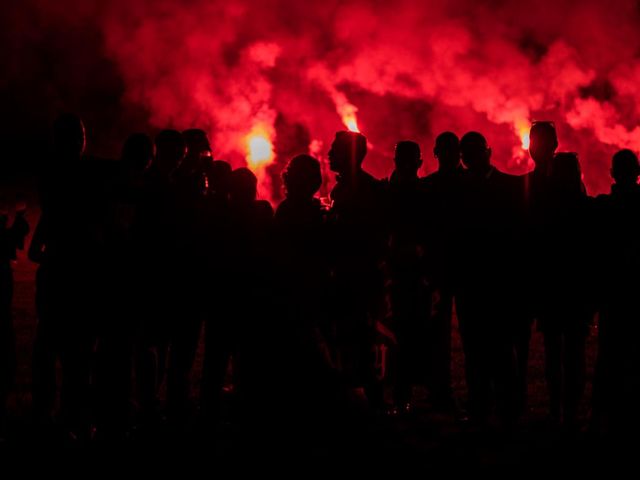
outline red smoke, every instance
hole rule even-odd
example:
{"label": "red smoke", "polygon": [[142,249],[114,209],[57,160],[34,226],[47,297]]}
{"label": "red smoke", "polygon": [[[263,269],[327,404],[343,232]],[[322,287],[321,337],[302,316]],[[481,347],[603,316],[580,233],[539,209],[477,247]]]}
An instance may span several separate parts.
{"label": "red smoke", "polygon": [[435,168],[430,154],[435,136],[445,129],[461,134],[472,129],[484,132],[493,148],[495,164],[512,173],[523,173],[530,168],[524,135],[531,120],[547,119],[556,121],[561,149],[579,152],[590,194],[609,190],[608,163],[617,148],[640,150],[640,4],[635,0],[578,0],[510,1],[402,0],[385,1],[211,0],[116,0],[91,8],[84,1],[35,2],[52,22],[71,18],[94,25],[103,37],[103,55],[114,62],[124,83],[124,105],[144,107],[152,127],[203,128],[210,132],[215,156],[240,165],[247,161],[251,134],[258,131],[273,149],[272,167],[260,166],[275,179],[286,157],[310,146],[324,156],[335,131],[344,127],[342,118],[357,119],[357,126],[368,136],[371,147],[366,167],[379,177],[390,173],[393,145],[400,139],[415,139],[422,145],[427,171]]}

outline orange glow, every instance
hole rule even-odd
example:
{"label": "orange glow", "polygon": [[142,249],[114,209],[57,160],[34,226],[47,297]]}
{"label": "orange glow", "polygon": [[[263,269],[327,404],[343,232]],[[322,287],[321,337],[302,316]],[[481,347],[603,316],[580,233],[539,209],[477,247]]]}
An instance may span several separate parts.
{"label": "orange glow", "polygon": [[274,160],[273,144],[265,128],[258,126],[253,128],[251,132],[247,135],[246,140],[247,154],[246,158],[248,166],[253,170],[270,164]]}
{"label": "orange glow", "polygon": [[530,125],[528,121],[517,121],[515,127],[515,129],[520,139],[521,144],[521,148],[528,151],[530,143]]}
{"label": "orange glow", "polygon": [[356,113],[358,109],[353,104],[346,102],[338,107],[338,112],[341,116],[344,124],[348,129],[349,131],[356,132],[360,131],[358,127]]}
{"label": "orange glow", "polygon": [[348,116],[343,117],[343,121],[344,123],[350,131],[355,132],[359,132],[357,121],[355,114],[354,115]]}

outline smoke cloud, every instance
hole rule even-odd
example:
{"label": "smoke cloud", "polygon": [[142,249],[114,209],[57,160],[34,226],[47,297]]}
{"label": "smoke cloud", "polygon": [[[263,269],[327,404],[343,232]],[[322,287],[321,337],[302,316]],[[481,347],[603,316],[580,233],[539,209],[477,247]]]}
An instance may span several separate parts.
{"label": "smoke cloud", "polygon": [[[393,145],[401,139],[415,139],[422,145],[427,171],[435,167],[430,154],[435,136],[443,130],[484,132],[493,148],[495,164],[512,173],[525,173],[531,166],[520,137],[532,120],[553,120],[557,125],[561,149],[579,152],[589,193],[608,191],[610,155],[618,148],[640,149],[640,2],[636,0],[546,0],[542,1],[408,0],[308,0],[219,1],[215,0],[117,0],[101,2],[25,0],[2,21],[6,72],[0,83],[3,94],[11,94],[13,108],[37,111],[40,119],[60,109],[75,109],[88,115],[88,129],[96,129],[94,146],[112,155],[128,130],[201,127],[210,132],[215,156],[239,165],[246,163],[248,136],[259,130],[273,144],[275,156],[264,170],[273,180],[289,156],[310,148],[324,156],[335,131],[344,128],[342,117],[355,114],[359,129],[368,136],[372,148],[365,166],[379,177],[391,173]],[[22,112],[18,120],[34,120]],[[277,185],[271,196],[278,197]]]}

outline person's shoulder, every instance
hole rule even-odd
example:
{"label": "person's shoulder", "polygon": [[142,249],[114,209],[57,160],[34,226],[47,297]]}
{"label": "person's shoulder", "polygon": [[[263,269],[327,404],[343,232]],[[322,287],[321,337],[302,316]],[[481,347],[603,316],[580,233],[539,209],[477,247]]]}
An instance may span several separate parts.
{"label": "person's shoulder", "polygon": [[502,171],[499,171],[503,182],[512,188],[520,190],[524,187],[528,180],[527,174],[522,175],[518,174],[513,174]]}
{"label": "person's shoulder", "polygon": [[494,167],[493,171],[493,175],[497,178],[498,178],[506,182],[510,182],[514,183],[520,181],[521,181],[522,175],[516,175],[508,173],[496,167]]}
{"label": "person's shoulder", "polygon": [[274,210],[270,202],[266,200],[257,200],[255,203],[256,211],[259,216],[264,219],[268,219],[272,218],[274,214]]}
{"label": "person's shoulder", "polygon": [[592,201],[594,207],[600,210],[605,210],[610,208],[615,202],[615,196],[610,192],[608,193],[602,193],[595,196]]}
{"label": "person's shoulder", "polygon": [[274,212],[274,216],[276,219],[280,219],[287,216],[291,210],[291,202],[288,198],[284,198],[275,209]]}
{"label": "person's shoulder", "polygon": [[423,177],[419,177],[419,186],[422,188],[431,188],[437,181],[439,177],[439,172],[435,171]]}
{"label": "person's shoulder", "polygon": [[383,187],[389,183],[387,178],[379,179],[363,169],[359,174],[359,179],[360,183],[376,187]]}
{"label": "person's shoulder", "polygon": [[633,200],[633,201],[637,202],[640,201],[640,185],[633,185],[635,186],[631,189],[630,196]]}
{"label": "person's shoulder", "polygon": [[603,207],[596,197],[585,194],[582,198],[581,207],[582,216],[584,221],[590,221],[594,216],[600,217],[602,210],[608,210],[607,207]]}
{"label": "person's shoulder", "polygon": [[368,192],[375,195],[379,196],[383,196],[389,191],[390,183],[387,179],[379,179],[375,177],[371,174],[363,170],[360,172],[358,180],[358,188],[362,193]]}

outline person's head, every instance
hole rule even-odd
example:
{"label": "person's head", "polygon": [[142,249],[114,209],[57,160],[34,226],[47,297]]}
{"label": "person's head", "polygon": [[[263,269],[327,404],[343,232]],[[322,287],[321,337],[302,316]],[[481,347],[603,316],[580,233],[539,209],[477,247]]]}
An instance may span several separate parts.
{"label": "person's head", "polygon": [[230,181],[230,199],[234,204],[243,205],[251,203],[255,201],[257,196],[257,178],[252,171],[245,167],[235,169],[231,172]]}
{"label": "person's head", "polygon": [[438,135],[435,141],[433,152],[434,156],[438,161],[440,171],[452,171],[459,167],[460,163],[460,141],[455,133],[447,131]]}
{"label": "person's head", "polygon": [[637,184],[640,173],[640,166],[638,158],[634,152],[628,149],[624,149],[615,153],[612,158],[611,175],[617,185],[627,186]]}
{"label": "person's head", "polygon": [[211,158],[211,148],[207,134],[204,130],[195,128],[184,130],[182,133],[186,146],[186,153],[185,160],[194,165],[200,164],[203,157],[207,157]]}
{"label": "person's head", "polygon": [[580,165],[577,153],[573,152],[559,152],[554,157],[551,163],[549,174],[550,185],[555,192],[566,195],[579,196],[583,191]]}
{"label": "person's head", "polygon": [[422,164],[422,159],[420,147],[416,142],[410,141],[401,141],[396,144],[394,160],[395,168],[395,172],[400,180],[408,180],[417,178],[418,174],[418,171]]}
{"label": "person's head", "polygon": [[553,122],[547,121],[534,121],[530,129],[529,139],[530,143],[529,149],[530,155],[537,167],[541,166],[551,161],[558,146],[558,140],[555,126]]}
{"label": "person's head", "polygon": [[319,161],[315,158],[309,155],[298,155],[291,159],[283,172],[282,177],[286,192],[288,198],[305,199],[311,199],[319,189],[322,183],[322,175]]}
{"label": "person's head", "polygon": [[365,136],[358,132],[344,131],[337,132],[328,154],[330,165],[332,171],[342,175],[348,175],[356,172],[360,169],[367,152],[367,141]]}
{"label": "person's head", "polygon": [[490,166],[491,150],[488,145],[486,138],[482,134],[472,131],[465,134],[460,141],[460,149],[462,161],[467,168],[472,172],[481,172],[485,170]]}
{"label": "person's head", "polygon": [[185,156],[186,146],[182,134],[176,130],[167,129],[160,132],[155,138],[156,156],[154,164],[159,171],[166,175],[171,175],[180,164]]}
{"label": "person's head", "polygon": [[232,170],[231,166],[228,162],[221,160],[213,160],[207,168],[206,173],[209,191],[215,195],[223,196],[225,197],[229,194],[230,188],[230,182]]}
{"label": "person's head", "polygon": [[153,142],[149,136],[143,133],[136,133],[129,136],[124,142],[121,154],[121,160],[125,168],[134,172],[143,172],[150,164],[152,162],[154,150]]}
{"label": "person's head", "polygon": [[69,158],[79,158],[84,152],[86,144],[86,140],[84,124],[78,115],[70,113],[64,113],[57,117],[53,126],[53,143],[55,152],[59,155]]}

